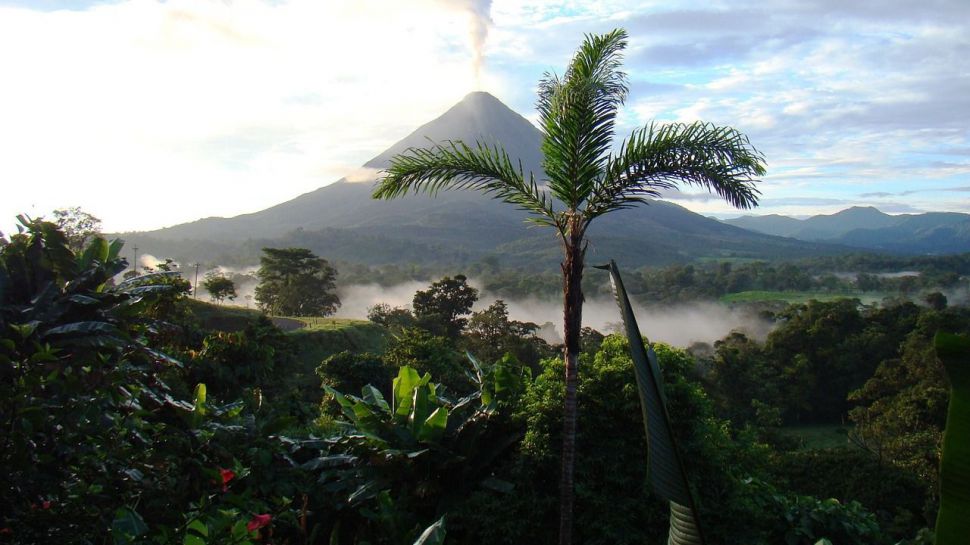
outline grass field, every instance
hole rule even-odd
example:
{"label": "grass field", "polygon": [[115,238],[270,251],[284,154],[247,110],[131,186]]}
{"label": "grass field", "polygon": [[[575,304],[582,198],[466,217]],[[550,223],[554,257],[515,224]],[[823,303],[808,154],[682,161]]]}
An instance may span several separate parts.
{"label": "grass field", "polygon": [[367,320],[339,318],[321,317],[301,317],[292,319],[302,322],[306,331],[337,331],[349,328],[372,324]]}
{"label": "grass field", "polygon": [[[264,314],[259,310],[230,305],[221,305],[189,298],[187,300],[194,316],[201,321],[204,327],[211,329],[235,330],[244,328],[247,322]],[[371,323],[367,320],[325,317],[271,317],[277,325],[285,330],[322,331],[338,331],[343,329],[364,326]]]}
{"label": "grass field", "polygon": [[190,298],[186,300],[192,313],[199,321],[203,328],[225,331],[235,331],[243,329],[252,320],[261,315],[261,311],[230,305],[219,305]]}
{"label": "grass field", "polygon": [[747,291],[728,294],[721,297],[720,301],[724,303],[739,303],[773,301],[781,301],[789,303],[804,303],[814,299],[820,301],[827,302],[849,298],[859,299],[862,303],[867,304],[882,301],[884,294],[872,292],[835,293],[825,292],[779,291]]}

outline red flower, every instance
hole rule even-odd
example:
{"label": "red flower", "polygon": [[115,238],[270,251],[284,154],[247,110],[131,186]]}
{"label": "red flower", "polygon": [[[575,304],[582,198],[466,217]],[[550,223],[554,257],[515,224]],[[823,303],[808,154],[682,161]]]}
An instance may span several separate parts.
{"label": "red flower", "polygon": [[270,524],[272,517],[270,514],[257,514],[248,522],[246,527],[249,532],[253,532]]}
{"label": "red flower", "polygon": [[4,528],[0,528],[0,535],[11,535],[13,532],[11,528],[7,527],[2,527]]}
{"label": "red flower", "polygon": [[42,509],[46,510],[50,508],[52,504],[51,501],[48,500],[44,500],[42,503]]}
{"label": "red flower", "polygon": [[227,491],[228,487],[228,483],[236,477],[236,474],[232,470],[219,468],[220,474],[222,481],[222,490],[223,492]]}

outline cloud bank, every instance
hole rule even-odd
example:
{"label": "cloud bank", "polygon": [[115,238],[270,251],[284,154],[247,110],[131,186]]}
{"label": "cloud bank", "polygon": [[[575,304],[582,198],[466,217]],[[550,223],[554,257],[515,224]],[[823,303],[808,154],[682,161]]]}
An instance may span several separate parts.
{"label": "cloud bank", "polygon": [[[113,2],[88,2],[4,3],[0,13],[0,71],[16,84],[0,86],[0,177],[6,184],[0,211],[0,230],[10,233],[15,214],[41,215],[57,207],[80,206],[102,218],[108,231],[155,228],[209,216],[229,216],[265,208],[340,179],[477,88],[489,91],[534,120],[535,84],[545,71],[562,71],[583,35],[625,26],[631,35],[627,58],[632,93],[618,121],[620,135],[651,120],[687,122],[699,119],[740,128],[767,157],[769,174],[760,185],[764,198],[761,212],[803,215],[833,212],[853,204],[874,205],[886,211],[944,210],[970,212],[970,198],[946,189],[970,185],[970,4],[964,0],[861,2],[737,2],[715,6],[683,1],[648,3],[630,0],[564,3],[559,0],[361,0],[357,2],[170,0],[132,0]],[[704,215],[731,212],[725,203],[689,192],[668,198]]]}

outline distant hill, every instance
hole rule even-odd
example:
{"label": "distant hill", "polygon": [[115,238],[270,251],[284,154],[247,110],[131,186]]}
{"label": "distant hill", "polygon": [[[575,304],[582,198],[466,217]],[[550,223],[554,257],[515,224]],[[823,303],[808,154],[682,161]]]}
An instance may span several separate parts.
{"label": "distant hill", "polygon": [[723,223],[762,233],[787,237],[807,241],[830,243],[883,252],[910,254],[944,254],[970,252],[970,214],[935,212],[920,214],[888,215],[873,207],[853,207],[831,215],[818,215],[802,220],[779,215],[747,216],[727,220]]}
{"label": "distant hill", "polygon": [[[531,228],[524,222],[525,214],[513,207],[473,192],[445,191],[433,198],[420,194],[390,201],[375,201],[369,197],[380,169],[387,167],[392,156],[411,147],[426,147],[432,142],[456,140],[502,144],[514,160],[541,179],[540,131],[489,93],[471,93],[437,119],[426,124],[363,165],[373,171],[373,180],[353,183],[344,179],[259,212],[228,218],[208,218],[147,233],[125,233],[120,236],[153,255],[214,264],[253,264],[264,246],[302,246],[330,259],[372,264],[411,263],[458,265],[493,256],[506,266],[546,268],[560,259],[560,247],[551,230]],[[843,247],[765,235],[709,219],[668,202],[656,201],[645,207],[613,213],[597,220],[589,232],[588,261],[615,259],[624,266],[659,265],[705,258],[757,258],[798,257],[845,252]]]}

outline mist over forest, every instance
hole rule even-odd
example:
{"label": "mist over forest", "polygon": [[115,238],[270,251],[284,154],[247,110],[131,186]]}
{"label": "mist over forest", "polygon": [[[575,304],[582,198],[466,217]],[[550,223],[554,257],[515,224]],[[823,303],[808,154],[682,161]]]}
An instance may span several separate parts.
{"label": "mist over forest", "polygon": [[[712,301],[672,305],[666,304],[654,307],[634,306],[642,330],[649,333],[651,340],[685,348],[695,342],[713,343],[735,330],[741,331],[753,338],[763,340],[772,326],[771,322],[758,316],[754,310],[743,308],[729,308]],[[385,288],[376,284],[346,286],[337,291],[343,301],[347,301],[333,316],[344,318],[365,319],[369,308],[381,303],[396,307],[409,307],[415,292],[426,287],[425,283],[414,281]],[[504,297],[482,291],[473,310],[480,310],[499,298],[507,304],[510,319],[543,325],[547,323],[556,324],[561,318],[561,301],[553,298],[530,297],[521,299]],[[620,330],[615,300],[607,297],[598,297],[587,300],[584,306],[584,322],[598,331],[609,333]],[[560,326],[553,325],[555,334],[544,339],[554,344],[562,342]],[[471,277],[469,284],[478,288],[480,283]]]}

